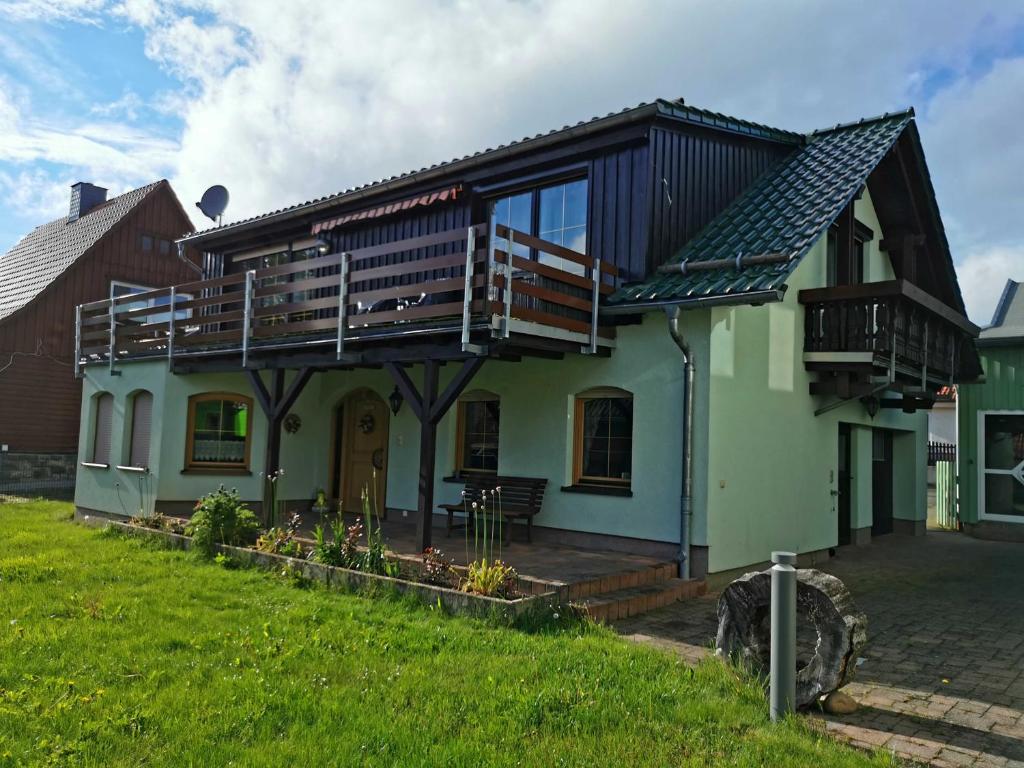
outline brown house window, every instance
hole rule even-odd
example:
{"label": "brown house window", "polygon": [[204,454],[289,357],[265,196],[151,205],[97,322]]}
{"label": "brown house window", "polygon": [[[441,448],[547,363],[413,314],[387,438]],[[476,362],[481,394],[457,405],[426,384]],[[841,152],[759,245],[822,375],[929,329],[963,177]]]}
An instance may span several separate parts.
{"label": "brown house window", "polygon": [[576,398],[574,425],[575,433],[573,483],[580,485],[608,485],[628,488],[631,482],[632,452],[633,401],[631,393],[617,389],[599,389],[583,393]]}
{"label": "brown house window", "polygon": [[492,393],[479,392],[466,395],[459,402],[457,417],[456,470],[459,474],[468,473],[498,473],[498,459],[500,415],[500,398]]}
{"label": "brown house window", "polygon": [[196,469],[248,469],[251,448],[252,398],[229,393],[205,393],[189,397],[185,468]]}
{"label": "brown house window", "polygon": [[109,465],[110,461],[111,439],[114,398],[110,393],[102,393],[95,398],[95,416],[92,452],[89,461],[94,464]]}
{"label": "brown house window", "polygon": [[151,423],[153,398],[150,392],[144,390],[136,393],[132,399],[131,433],[129,453],[129,466],[139,468],[148,468],[150,463]]}

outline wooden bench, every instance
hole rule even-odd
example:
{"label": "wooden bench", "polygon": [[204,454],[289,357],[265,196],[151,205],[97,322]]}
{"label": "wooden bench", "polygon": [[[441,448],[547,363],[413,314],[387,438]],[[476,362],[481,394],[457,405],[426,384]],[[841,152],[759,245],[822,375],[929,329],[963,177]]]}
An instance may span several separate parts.
{"label": "wooden bench", "polygon": [[[447,533],[450,537],[453,528],[472,525],[473,516],[471,506],[472,502],[480,500],[483,492],[491,493],[495,488],[500,487],[500,511],[507,524],[505,528],[505,542],[510,544],[512,524],[515,519],[525,519],[527,524],[527,540],[532,543],[532,521],[534,516],[540,512],[547,480],[542,478],[537,478],[485,475],[468,475],[464,477],[465,487],[465,503],[438,505],[447,512]],[[464,512],[469,508],[469,515],[462,525],[454,525],[454,513]],[[495,508],[488,498],[487,507],[489,511]]]}

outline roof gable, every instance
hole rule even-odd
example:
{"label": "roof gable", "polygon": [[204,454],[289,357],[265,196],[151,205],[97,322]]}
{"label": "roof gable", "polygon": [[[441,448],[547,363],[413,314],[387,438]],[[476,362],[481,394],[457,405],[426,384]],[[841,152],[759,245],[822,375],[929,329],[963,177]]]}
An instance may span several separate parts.
{"label": "roof gable", "polygon": [[158,181],[113,198],[73,222],[65,216],[38,227],[23,238],[10,250],[0,258],[0,320],[4,320],[26,306],[97,243],[154,190],[166,182]]}
{"label": "roof gable", "polygon": [[910,110],[810,134],[803,146],[762,177],[683,247],[670,262],[687,265],[697,262],[743,257],[770,256],[786,260],[749,266],[687,271],[684,267],[674,272],[660,273],[640,283],[625,286],[609,298],[609,304],[631,305],[706,299],[710,297],[735,296],[740,300],[747,294],[784,290],[786,280],[803,258],[865,184],[869,176],[914,118]]}
{"label": "roof gable", "polygon": [[988,341],[1019,339],[1024,339],[1024,291],[1020,291],[1021,283],[1013,280],[1008,279],[994,313],[992,323],[981,331],[979,340]]}

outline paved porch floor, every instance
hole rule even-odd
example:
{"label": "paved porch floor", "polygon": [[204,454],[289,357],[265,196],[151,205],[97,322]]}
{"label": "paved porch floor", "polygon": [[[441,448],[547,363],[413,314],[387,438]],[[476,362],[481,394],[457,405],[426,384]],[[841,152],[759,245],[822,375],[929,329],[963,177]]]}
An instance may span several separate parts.
{"label": "paved porch floor", "polygon": [[[824,718],[824,726],[832,733],[860,746],[890,749],[902,757],[939,766],[1024,766],[1024,544],[979,541],[959,534],[929,531],[924,538],[884,536],[863,549],[844,548],[823,569],[844,580],[869,620],[869,644],[855,682],[845,688],[862,706],[854,715]],[[618,623],[617,629],[631,639],[667,648],[693,661],[708,653],[716,631],[716,595],[708,595]]]}
{"label": "paved porch floor", "polygon": [[[501,544],[500,557],[522,576],[560,586],[590,581],[614,574],[663,565],[665,560],[630,553],[565,546],[538,542],[526,543],[524,532],[518,526],[510,545]],[[439,549],[457,565],[466,565],[473,557],[473,532],[469,531],[468,542],[464,530],[454,530],[449,538],[445,528],[434,526],[432,533],[433,547]],[[381,525],[388,547],[396,554],[415,557],[420,554],[415,524],[407,520],[385,519]],[[303,536],[310,536],[319,519],[310,512],[303,516]],[[357,516],[346,514],[346,525],[353,522]],[[498,544],[495,540],[495,554],[498,555]]]}

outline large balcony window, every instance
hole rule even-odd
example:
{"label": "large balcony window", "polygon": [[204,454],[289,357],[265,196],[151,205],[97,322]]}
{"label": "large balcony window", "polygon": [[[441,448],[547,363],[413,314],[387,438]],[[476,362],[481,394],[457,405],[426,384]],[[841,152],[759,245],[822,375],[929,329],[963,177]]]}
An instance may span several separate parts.
{"label": "large balcony window", "polygon": [[[539,237],[548,242],[566,247],[584,255],[587,251],[587,216],[588,182],[583,178],[540,187],[491,200],[489,208],[491,233],[496,249],[507,250],[507,241],[495,236],[495,225],[501,225]],[[577,275],[584,275],[585,268],[579,264],[549,253],[535,252],[522,244],[513,244],[513,255],[532,259]]]}

